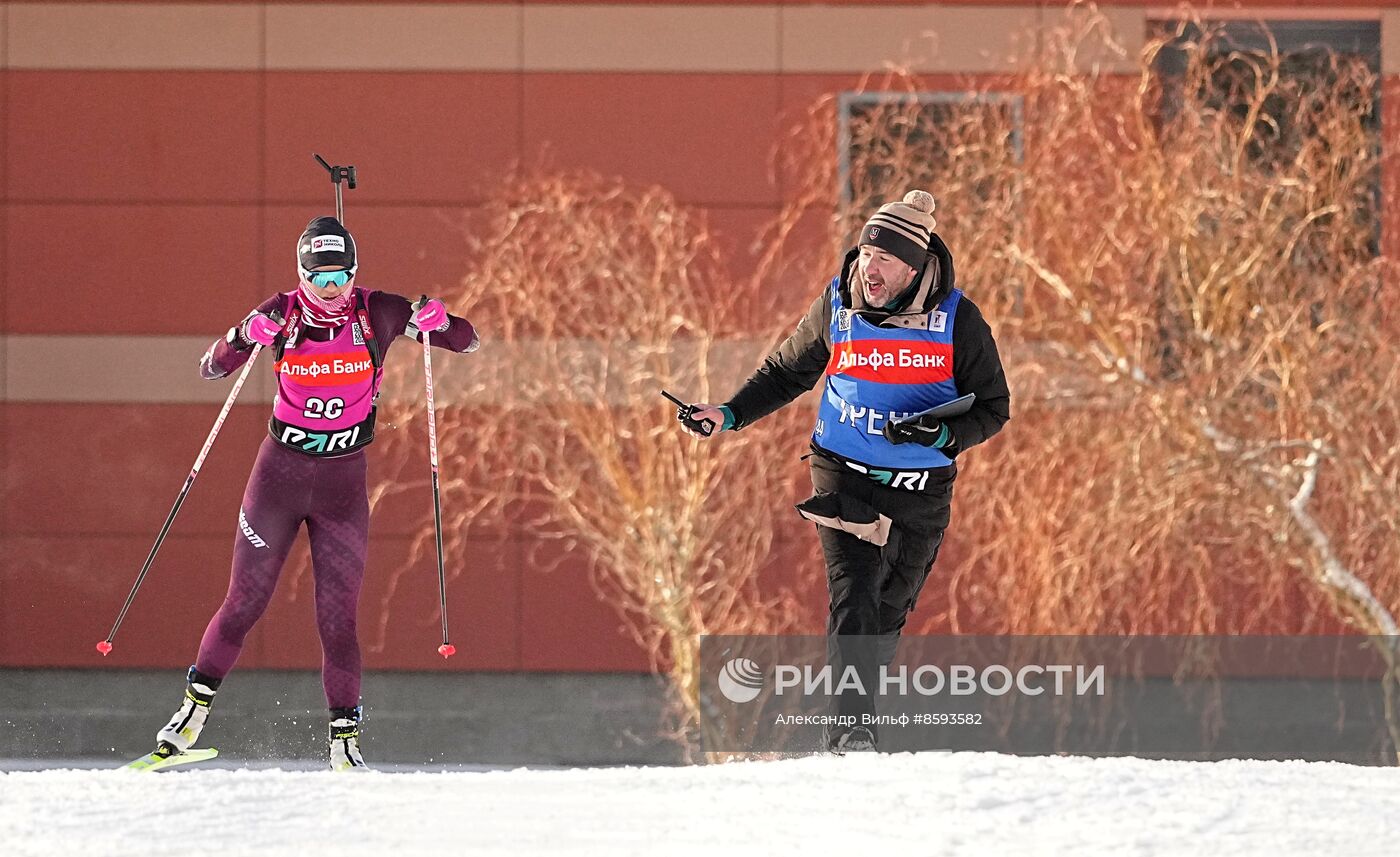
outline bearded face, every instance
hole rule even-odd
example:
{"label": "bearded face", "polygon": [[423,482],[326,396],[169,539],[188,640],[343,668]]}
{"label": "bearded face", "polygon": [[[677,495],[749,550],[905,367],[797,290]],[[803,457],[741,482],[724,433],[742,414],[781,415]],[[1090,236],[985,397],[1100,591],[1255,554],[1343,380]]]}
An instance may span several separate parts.
{"label": "bearded face", "polygon": [[864,297],[867,304],[875,308],[884,307],[898,298],[913,281],[916,271],[887,251],[873,245],[865,244],[860,246],[857,261],[857,267],[863,281]]}

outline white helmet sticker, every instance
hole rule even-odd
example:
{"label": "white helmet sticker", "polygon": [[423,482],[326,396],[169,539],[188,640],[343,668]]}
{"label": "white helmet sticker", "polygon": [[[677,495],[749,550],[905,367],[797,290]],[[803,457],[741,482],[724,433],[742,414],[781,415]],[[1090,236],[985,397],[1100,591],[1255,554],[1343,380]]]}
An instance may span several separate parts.
{"label": "white helmet sticker", "polygon": [[335,251],[344,252],[346,249],[345,240],[342,236],[332,235],[324,235],[311,238],[311,252],[315,253],[331,251]]}

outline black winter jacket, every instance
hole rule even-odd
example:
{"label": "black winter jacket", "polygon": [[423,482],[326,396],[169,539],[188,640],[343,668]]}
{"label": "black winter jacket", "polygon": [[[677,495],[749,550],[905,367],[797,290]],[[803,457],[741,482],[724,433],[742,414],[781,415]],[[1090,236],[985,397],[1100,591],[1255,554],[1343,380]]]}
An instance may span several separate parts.
{"label": "black winter jacket", "polygon": [[[732,413],[738,430],[785,406],[821,381],[830,357],[831,303],[826,289],[822,290],[794,331],[746,381],[726,404]],[[954,440],[943,451],[951,457],[994,436],[1010,418],[1010,395],[992,331],[977,307],[964,293],[954,319],[954,380],[960,394],[976,393],[975,405],[965,414],[945,420]],[[954,289],[954,273],[951,255],[939,236],[934,235],[930,247],[930,260],[915,281],[914,300],[898,314],[863,308],[857,309],[865,319],[881,326],[900,326],[898,317],[925,314],[933,310]],[[848,251],[841,269],[839,286],[843,306],[860,307],[859,293],[852,301],[852,281],[858,248]]]}

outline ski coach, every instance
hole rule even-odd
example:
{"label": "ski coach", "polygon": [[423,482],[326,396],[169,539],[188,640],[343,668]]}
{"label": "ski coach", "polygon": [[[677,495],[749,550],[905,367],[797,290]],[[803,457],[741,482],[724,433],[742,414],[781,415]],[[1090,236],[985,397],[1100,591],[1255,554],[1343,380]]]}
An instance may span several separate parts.
{"label": "ski coach", "polygon": [[[815,494],[796,508],[815,524],[824,554],[829,592],[828,631],[838,660],[855,668],[863,688],[877,689],[877,664],[891,661],[900,633],[935,560],[948,525],[958,456],[997,433],[1010,417],[1010,395],[992,332],[975,304],[955,284],[952,256],[935,230],[934,199],[927,191],[913,190],[900,201],[883,205],[863,226],[858,245],[847,253],[838,272],[788,337],[725,404],[698,403],[680,411],[692,435],[709,437],[693,428],[708,419],[722,431],[741,430],[799,397],[826,376],[808,457]],[[825,743],[834,752],[876,749],[873,696],[846,692],[834,704],[845,725],[829,728]]]}

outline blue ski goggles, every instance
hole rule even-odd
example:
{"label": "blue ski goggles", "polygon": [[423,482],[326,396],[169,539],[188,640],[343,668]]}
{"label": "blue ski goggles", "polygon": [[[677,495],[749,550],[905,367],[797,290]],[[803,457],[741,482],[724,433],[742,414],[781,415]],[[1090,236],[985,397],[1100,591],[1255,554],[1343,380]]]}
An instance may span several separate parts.
{"label": "blue ski goggles", "polygon": [[345,269],[334,271],[310,271],[302,268],[301,274],[304,281],[311,285],[324,288],[344,286],[354,277],[355,273],[354,269]]}

